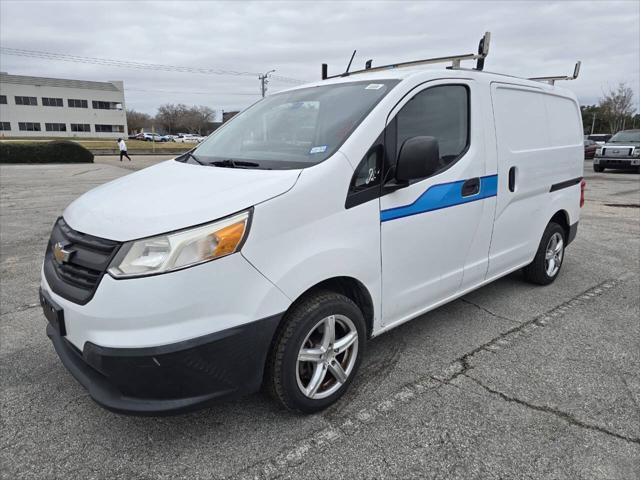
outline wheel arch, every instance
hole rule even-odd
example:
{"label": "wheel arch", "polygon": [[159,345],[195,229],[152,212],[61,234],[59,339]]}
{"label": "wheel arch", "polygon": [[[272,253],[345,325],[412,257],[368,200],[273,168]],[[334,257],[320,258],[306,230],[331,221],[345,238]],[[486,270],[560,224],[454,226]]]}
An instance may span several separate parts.
{"label": "wheel arch", "polygon": [[373,299],[367,287],[360,281],[353,277],[345,276],[336,276],[319,282],[308,288],[295,299],[287,311],[291,310],[302,300],[316,292],[324,290],[342,294],[354,302],[362,312],[367,328],[367,337],[371,336],[373,329],[375,313]]}
{"label": "wheel arch", "polygon": [[566,210],[562,209],[555,212],[547,224],[547,225],[552,222],[559,224],[563,228],[565,235],[565,242],[569,238],[570,234],[570,219],[569,214]]}

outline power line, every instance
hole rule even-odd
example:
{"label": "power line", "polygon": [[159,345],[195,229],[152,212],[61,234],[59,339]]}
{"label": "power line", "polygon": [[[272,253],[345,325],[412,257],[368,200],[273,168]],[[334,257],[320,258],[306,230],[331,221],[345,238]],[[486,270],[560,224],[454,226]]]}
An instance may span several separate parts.
{"label": "power line", "polygon": [[160,93],[183,94],[210,95],[211,96],[217,95],[218,96],[222,95],[241,96],[260,96],[260,93],[236,92],[219,92],[187,91],[180,91],[157,89],[151,89],[133,88],[127,87],[126,90],[129,91],[145,92],[152,93]]}
{"label": "power line", "polygon": [[[21,49],[5,47],[0,47],[0,53],[8,55],[78,63],[108,66],[133,69],[187,73],[196,73],[212,75],[242,76],[253,77],[261,74],[253,72],[211,68],[193,67],[139,62],[102,58],[81,56],[34,50]],[[304,81],[293,78],[281,76],[273,76],[273,78],[286,83],[302,84]]]}

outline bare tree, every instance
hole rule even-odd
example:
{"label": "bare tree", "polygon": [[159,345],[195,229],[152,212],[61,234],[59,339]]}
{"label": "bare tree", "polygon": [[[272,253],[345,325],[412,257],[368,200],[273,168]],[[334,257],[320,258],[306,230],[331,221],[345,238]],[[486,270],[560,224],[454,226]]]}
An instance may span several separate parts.
{"label": "bare tree", "polygon": [[184,125],[184,119],[189,109],[185,104],[164,104],[159,107],[155,120],[158,125],[164,129],[165,133],[173,134],[178,132]]}
{"label": "bare tree", "polygon": [[183,104],[164,104],[159,107],[155,120],[155,124],[165,133],[175,134],[179,132],[204,134],[208,132],[210,128],[210,124],[214,117],[214,110],[206,106],[195,106],[188,107]]}
{"label": "bare tree", "polygon": [[140,132],[142,128],[149,126],[151,124],[152,118],[151,116],[145,113],[134,111],[136,110],[127,110],[126,114],[128,127],[129,132]]}
{"label": "bare tree", "polygon": [[193,133],[204,134],[208,129],[209,123],[213,120],[215,112],[214,110],[206,106],[195,106],[191,108],[189,113],[193,123],[192,130]]}
{"label": "bare tree", "polygon": [[615,133],[625,128],[626,120],[632,117],[635,110],[633,103],[633,92],[631,88],[627,87],[624,82],[620,82],[616,89],[610,88],[608,92],[604,93],[600,101],[599,106],[608,122],[611,133]]}

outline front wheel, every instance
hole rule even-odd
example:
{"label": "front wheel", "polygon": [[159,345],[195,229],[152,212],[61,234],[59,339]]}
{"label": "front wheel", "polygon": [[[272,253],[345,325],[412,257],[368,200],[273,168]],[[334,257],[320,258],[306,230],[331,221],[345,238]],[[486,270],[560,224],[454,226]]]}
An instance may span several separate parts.
{"label": "front wheel", "polygon": [[324,409],[338,400],[346,391],[357,371],[365,348],[366,338],[366,330],[365,321],[361,311],[353,301],[343,295],[328,291],[322,291],[311,295],[301,301],[288,312],[276,338],[268,360],[266,380],[274,397],[289,409],[310,413]]}
{"label": "front wheel", "polygon": [[557,277],[560,271],[564,257],[566,239],[564,230],[558,223],[550,222],[547,227],[543,235],[538,249],[533,261],[527,266],[524,269],[525,278],[529,281],[541,285],[547,285],[553,282]]}
{"label": "front wheel", "polygon": [[604,171],[605,170],[603,166],[595,164],[594,163],[593,168],[594,172],[596,172],[600,173]]}

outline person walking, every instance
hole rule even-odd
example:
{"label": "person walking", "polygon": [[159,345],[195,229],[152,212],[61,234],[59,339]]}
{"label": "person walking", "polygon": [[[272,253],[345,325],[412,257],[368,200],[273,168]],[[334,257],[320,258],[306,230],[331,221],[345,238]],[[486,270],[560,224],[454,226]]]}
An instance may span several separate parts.
{"label": "person walking", "polygon": [[127,152],[127,148],[126,144],[122,138],[118,138],[118,145],[120,153],[120,160],[122,163],[123,159],[123,156],[127,158],[130,162],[131,160]]}

